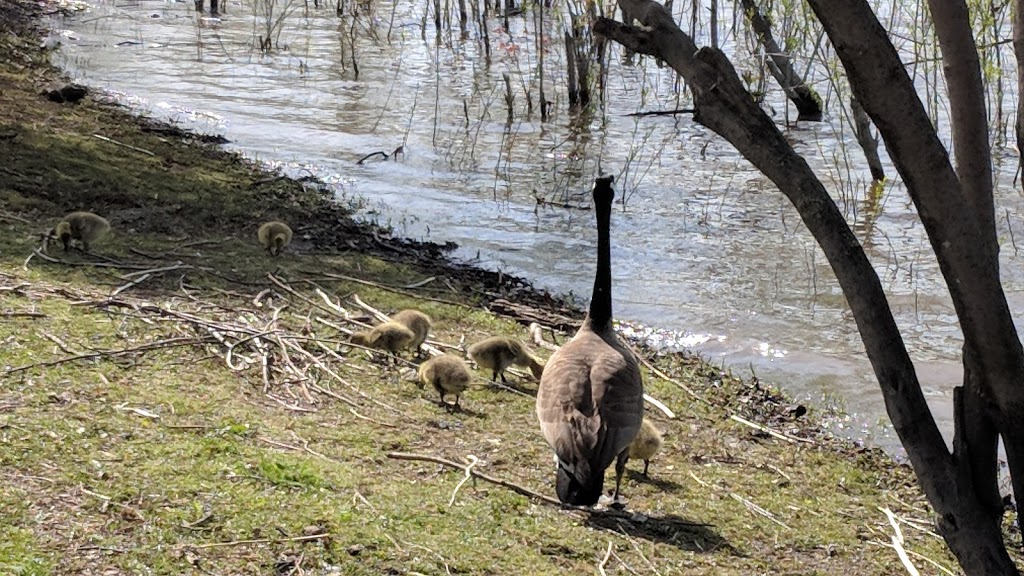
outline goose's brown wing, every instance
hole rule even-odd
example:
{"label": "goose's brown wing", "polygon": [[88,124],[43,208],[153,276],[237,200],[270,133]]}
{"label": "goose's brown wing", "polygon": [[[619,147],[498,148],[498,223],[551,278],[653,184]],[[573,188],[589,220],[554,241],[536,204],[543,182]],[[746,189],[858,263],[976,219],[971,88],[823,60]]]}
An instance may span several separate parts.
{"label": "goose's brown wing", "polygon": [[603,470],[627,447],[639,429],[642,419],[642,386],[637,366],[631,355],[625,356],[594,333],[581,333],[553,355],[544,370],[537,397],[537,412],[543,435],[559,459],[572,471],[581,466]]}
{"label": "goose's brown wing", "polygon": [[621,349],[617,346],[607,346],[594,361],[591,370],[591,379],[594,399],[601,422],[601,430],[591,459],[595,464],[607,468],[621,452],[626,449],[640,430],[643,414],[643,395],[642,382],[638,366],[630,351]]}
{"label": "goose's brown wing", "polygon": [[590,367],[584,350],[579,350],[572,340],[555,353],[551,358],[539,386],[536,407],[542,433],[558,458],[567,465],[567,470],[574,471],[578,465],[589,465],[589,456],[596,442],[600,424],[592,398],[590,382]]}

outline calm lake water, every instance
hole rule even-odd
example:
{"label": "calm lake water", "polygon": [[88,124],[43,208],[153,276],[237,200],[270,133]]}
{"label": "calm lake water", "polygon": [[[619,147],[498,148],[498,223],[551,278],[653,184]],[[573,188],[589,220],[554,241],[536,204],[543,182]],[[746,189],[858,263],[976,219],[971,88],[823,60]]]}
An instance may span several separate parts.
{"label": "calm lake water", "polygon": [[[312,173],[335,185],[340,198],[362,198],[364,217],[393,225],[399,235],[459,243],[459,257],[524,277],[554,291],[589,297],[596,241],[590,211],[537,206],[535,195],[585,206],[597,167],[617,175],[618,199],[626,200],[612,216],[616,317],[648,326],[657,342],[693,349],[744,374],[752,370],[803,400],[842,402],[852,417],[834,424],[842,432],[898,450],[896,441],[882,425],[884,406],[857,332],[826,260],[784,197],[728,144],[684,115],[639,118],[626,116],[634,111],[682,108],[675,73],[648,59],[628,59],[611,45],[605,105],[589,118],[568,112],[562,11],[547,14],[543,29],[546,95],[555,109],[547,123],[526,112],[525,88],[539,107],[537,26],[531,14],[487,21],[492,57],[484,53],[480,27],[471,25],[468,38],[422,26],[422,0],[384,0],[359,16],[354,43],[333,9],[278,2],[271,24],[283,13],[270,56],[255,48],[268,20],[249,2],[230,1],[222,18],[197,17],[192,1],[90,1],[85,12],[53,22],[63,47],[56,58],[72,75],[147,113],[230,138],[232,148],[296,174]],[[961,338],[955,314],[912,204],[899,182],[888,185],[875,209],[865,200],[870,176],[853,136],[836,108],[834,88],[812,73],[815,86],[832,104],[827,122],[789,126],[787,136],[809,160],[854,225],[890,295],[893,309],[944,432],[951,432],[951,393],[961,376],[958,361]],[[1014,311],[1024,308],[1024,272],[1011,240],[1011,228],[1024,235],[1022,198],[1012,181],[1017,151],[997,146],[997,199],[1005,285]],[[741,70],[753,70],[756,59],[730,13],[723,15],[719,39]],[[355,163],[370,152],[393,150],[401,144],[407,153],[396,162]],[[775,89],[766,100],[780,125],[786,124],[784,101]],[[513,121],[507,122],[503,74],[508,74],[515,96]]]}

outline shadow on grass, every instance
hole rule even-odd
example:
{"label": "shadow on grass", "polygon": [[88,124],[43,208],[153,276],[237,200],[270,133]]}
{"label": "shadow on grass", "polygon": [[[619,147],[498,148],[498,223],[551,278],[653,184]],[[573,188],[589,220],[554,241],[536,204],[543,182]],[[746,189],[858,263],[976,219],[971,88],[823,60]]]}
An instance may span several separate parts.
{"label": "shadow on grass", "polygon": [[627,474],[629,479],[635,482],[651,485],[661,491],[668,492],[675,492],[681,490],[683,486],[673,481],[659,478],[655,470],[649,470],[648,476],[644,476],[640,471],[632,470],[627,469]]}
{"label": "shadow on grass", "polygon": [[649,516],[637,514],[632,517],[618,514],[610,514],[595,510],[586,517],[585,524],[590,527],[623,533],[631,537],[670,545],[682,550],[704,553],[726,552],[737,557],[743,555],[725,539],[715,531],[711,525],[704,524],[673,514],[658,516]]}

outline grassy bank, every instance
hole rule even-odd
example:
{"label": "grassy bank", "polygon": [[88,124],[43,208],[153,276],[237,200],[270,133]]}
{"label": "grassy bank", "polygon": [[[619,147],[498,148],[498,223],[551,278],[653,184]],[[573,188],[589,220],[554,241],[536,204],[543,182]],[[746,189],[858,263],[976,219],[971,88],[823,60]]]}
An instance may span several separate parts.
{"label": "grassy bank", "polygon": [[[553,494],[552,460],[533,416],[534,380],[514,375],[512,390],[490,386],[483,371],[463,399],[464,412],[448,412],[409,379],[410,363],[387,367],[364,351],[342,345],[348,332],[373,319],[371,310],[422,309],[434,318],[433,346],[454,349],[496,332],[529,339],[524,324],[492,311],[508,300],[556,324],[573,323],[580,315],[517,280],[445,262],[443,247],[412,243],[352,222],[346,207],[330,202],[325,192],[265,172],[213,145],[88,98],[77,104],[50,103],[39,91],[57,78],[30,27],[36,6],[0,0],[0,51],[14,56],[0,62],[0,496],[0,574],[554,574],[573,571],[615,574],[893,574],[905,571],[890,544],[893,530],[883,508],[897,516],[911,559],[925,574],[955,565],[929,527],[931,515],[909,472],[878,453],[828,438],[815,423],[815,411],[799,417],[771,387],[738,378],[691,357],[647,355],[646,390],[676,412],[674,420],[649,407],[648,416],[669,436],[647,479],[633,462],[624,485],[628,514],[569,512],[483,479],[463,483],[465,473],[434,462],[392,458],[396,452],[450,460],[537,493]],[[115,232],[90,255],[50,251],[53,261],[32,255],[40,232],[72,209],[89,209],[109,217]],[[297,223],[297,243],[280,258],[269,258],[254,242],[256,224],[271,217]]]}

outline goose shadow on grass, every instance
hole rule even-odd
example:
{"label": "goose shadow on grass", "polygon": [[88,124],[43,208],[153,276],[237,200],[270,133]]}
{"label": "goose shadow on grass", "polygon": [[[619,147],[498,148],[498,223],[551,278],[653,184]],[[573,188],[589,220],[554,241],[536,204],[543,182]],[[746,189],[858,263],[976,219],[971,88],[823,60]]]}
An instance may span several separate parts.
{"label": "goose shadow on grass", "polygon": [[649,516],[641,513],[617,512],[602,510],[590,511],[584,522],[589,527],[622,533],[634,538],[671,545],[681,550],[703,553],[725,552],[735,556],[743,555],[723,537],[715,531],[713,525],[701,523],[675,514],[666,514],[658,516]]}
{"label": "goose shadow on grass", "polygon": [[648,476],[644,476],[641,471],[628,469],[626,473],[629,479],[634,482],[649,485],[656,488],[660,491],[667,492],[675,492],[683,489],[683,485],[673,481],[659,477],[655,471],[651,470]]}

